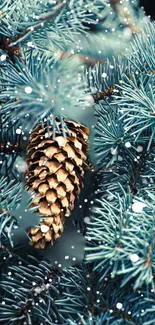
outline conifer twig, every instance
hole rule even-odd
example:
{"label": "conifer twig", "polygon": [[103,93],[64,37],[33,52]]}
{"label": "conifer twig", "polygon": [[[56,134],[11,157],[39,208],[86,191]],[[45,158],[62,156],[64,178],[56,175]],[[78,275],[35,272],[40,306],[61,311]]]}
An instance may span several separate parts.
{"label": "conifer twig", "polygon": [[52,19],[58,16],[62,11],[64,9],[67,7],[70,1],[71,0],[63,0],[60,4],[56,5],[54,10],[51,12],[47,14],[44,14],[40,16],[39,15],[38,22],[36,25],[28,27],[27,29],[23,31],[23,33],[16,36],[14,40],[10,43],[9,47],[15,46],[18,43],[22,41],[32,32],[37,30],[43,23],[47,23],[48,22]]}

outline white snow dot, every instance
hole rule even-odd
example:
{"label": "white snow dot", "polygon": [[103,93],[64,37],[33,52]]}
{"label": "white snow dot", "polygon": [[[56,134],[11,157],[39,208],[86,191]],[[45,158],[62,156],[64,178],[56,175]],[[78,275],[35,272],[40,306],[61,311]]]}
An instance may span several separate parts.
{"label": "white snow dot", "polygon": [[85,223],[89,223],[90,219],[89,217],[85,217],[84,220]]}
{"label": "white snow dot", "polygon": [[129,256],[131,261],[133,262],[137,262],[139,260],[139,256],[136,254],[132,254]]}
{"label": "white snow dot", "polygon": [[25,91],[28,95],[29,94],[32,92],[32,88],[30,86],[26,86],[28,87],[25,87]]}
{"label": "white snow dot", "polygon": [[27,163],[23,160],[17,157],[16,161],[14,162],[16,163],[15,166],[19,173],[25,173],[27,169]]}
{"label": "white snow dot", "polygon": [[50,283],[48,283],[45,285],[45,286],[47,290],[50,286]]}
{"label": "white snow dot", "polygon": [[33,42],[29,41],[28,43],[27,41],[27,46],[31,47],[32,45],[33,47]]}
{"label": "white snow dot", "polygon": [[6,54],[2,54],[0,57],[1,62],[2,61],[5,61],[7,56]]}
{"label": "white snow dot", "polygon": [[124,27],[123,35],[124,33],[124,37],[129,38],[130,38],[132,34],[132,30],[128,27],[126,27],[125,29]]}
{"label": "white snow dot", "polygon": [[41,230],[44,234],[45,233],[49,230],[49,226],[45,225],[41,225]]}
{"label": "white snow dot", "polygon": [[143,211],[143,209],[146,205],[142,202],[139,202],[137,201],[133,203],[132,208],[133,211],[139,213]]}
{"label": "white snow dot", "polygon": [[69,256],[65,256],[66,261],[68,258],[69,260]]}
{"label": "white snow dot", "polygon": [[16,134],[21,134],[22,130],[18,128],[17,130],[16,128]]}
{"label": "white snow dot", "polygon": [[137,148],[137,152],[142,152],[143,151],[143,147],[139,145]]}
{"label": "white snow dot", "polygon": [[126,142],[125,145],[126,149],[127,148],[131,147],[131,143],[130,142]]}
{"label": "white snow dot", "polygon": [[101,76],[104,78],[108,77],[107,76],[107,73],[103,72]]}
{"label": "white snow dot", "polygon": [[123,306],[122,303],[118,302],[116,305],[117,310],[118,309],[122,309]]}

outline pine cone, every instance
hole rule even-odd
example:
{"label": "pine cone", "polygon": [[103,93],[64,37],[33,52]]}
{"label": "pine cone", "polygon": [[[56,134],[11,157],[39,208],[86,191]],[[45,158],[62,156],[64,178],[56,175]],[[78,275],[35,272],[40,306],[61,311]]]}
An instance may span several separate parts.
{"label": "pine cone", "polygon": [[[87,143],[89,131],[87,127],[72,121],[66,121],[66,124],[71,134],[65,137],[61,134],[56,132],[54,139],[52,137],[53,133],[52,126],[49,126],[38,124],[32,133],[30,138],[31,142],[27,148],[27,158],[26,160],[28,167],[26,175],[27,180],[26,185],[34,194],[33,204],[38,206],[38,210],[45,218],[43,222],[37,227],[30,228],[28,231],[31,240],[30,244],[37,248],[43,249],[49,243],[53,244],[56,239],[60,237],[64,227],[65,217],[68,217],[74,207],[75,200],[78,196],[83,186],[82,180],[84,175],[84,169],[88,167],[86,162],[88,145]],[[58,120],[57,123],[62,132],[61,124]]]}

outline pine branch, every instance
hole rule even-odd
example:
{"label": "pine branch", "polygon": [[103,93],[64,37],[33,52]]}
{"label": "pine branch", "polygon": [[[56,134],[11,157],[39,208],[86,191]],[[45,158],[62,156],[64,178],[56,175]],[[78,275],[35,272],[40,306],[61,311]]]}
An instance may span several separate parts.
{"label": "pine branch", "polygon": [[[121,311],[121,312],[117,310],[115,306],[112,305],[110,309],[111,310],[113,310],[113,314],[117,322],[117,320],[119,321],[121,320],[126,323],[127,322],[128,324],[135,325],[139,325],[139,321],[137,321],[130,315],[124,311]],[[107,310],[107,306],[104,306],[100,305],[100,308],[105,312]]]}
{"label": "pine branch", "polygon": [[[113,65],[113,73],[116,77],[116,81],[110,78],[108,73],[104,72],[96,67],[90,82],[90,89],[94,84],[99,90],[105,89],[105,85],[110,85],[117,84],[121,79],[117,95],[113,95],[109,100],[100,101],[97,107],[97,115],[98,121],[96,127],[95,146],[98,163],[100,167],[100,192],[93,211],[92,219],[88,226],[87,238],[89,238],[88,245],[86,249],[86,261],[91,261],[98,260],[97,270],[101,267],[109,268],[114,276],[122,274],[122,285],[126,285],[131,278],[135,278],[135,288],[140,287],[144,283],[147,285],[151,284],[154,290],[154,270],[155,266],[154,243],[154,199],[155,195],[154,176],[154,169],[152,164],[154,160],[154,121],[152,116],[154,99],[154,85],[151,71],[153,71],[154,60],[149,61],[144,65],[144,56],[142,64],[143,49],[146,45],[146,50],[144,55],[146,58],[146,51],[150,55],[150,47],[154,48],[154,41],[152,37],[145,42],[148,30],[152,31],[152,26],[148,25],[134,43],[134,54],[130,53],[129,59],[127,58],[129,69],[124,70],[121,61],[118,62],[119,69]],[[142,205],[145,208],[139,211],[134,211],[134,204]],[[140,71],[134,72],[138,62],[140,62]],[[131,260],[134,253],[137,258],[137,263]],[[99,76],[101,72],[104,79],[104,82]],[[148,71],[148,74],[144,76],[143,71]],[[111,262],[112,268],[108,264],[107,259]]]}
{"label": "pine branch", "polygon": [[108,59],[103,63],[105,64],[97,63],[92,69],[90,66],[86,73],[86,78],[88,86],[89,91],[92,95],[96,104],[105,100],[110,102],[113,97],[113,95],[117,95],[121,92],[120,91],[118,86],[122,80],[124,74],[128,76],[132,75],[131,74],[131,68],[129,63],[123,56],[122,60],[121,58],[118,59],[114,57],[110,60]]}
{"label": "pine branch", "polygon": [[[3,292],[3,303],[0,304],[0,308],[1,312],[0,321],[5,323],[10,322],[10,324],[15,324],[19,319],[23,322],[34,323],[39,323],[46,320],[50,324],[54,322],[55,320],[62,324],[61,320],[61,316],[57,310],[55,303],[55,301],[60,292],[57,290],[59,283],[59,277],[56,271],[48,265],[49,264],[41,260],[40,262],[35,258],[29,255],[23,261],[18,255],[17,261],[15,260],[13,265],[7,267],[7,273],[3,274],[3,278],[0,284],[0,288]],[[24,282],[24,291],[23,289],[23,285],[20,284]]]}
{"label": "pine branch", "polygon": [[[143,325],[148,319],[148,314],[141,314],[140,310],[148,307],[147,296],[148,296],[150,300],[153,294],[146,289],[140,290],[133,290],[132,282],[122,288],[120,284],[122,277],[112,278],[106,274],[102,279],[101,275],[103,271],[102,267],[97,273],[95,264],[90,264],[88,265],[82,265],[63,271],[61,276],[60,283],[63,289],[61,293],[61,299],[57,301],[58,308],[61,312],[65,320],[68,316],[68,323],[72,325],[72,319],[75,325],[80,321],[85,325],[94,325],[98,324],[100,325],[107,324],[115,325],[118,323],[124,325]],[[142,293],[144,298],[141,301],[140,298]],[[65,309],[63,306],[65,303]]]}
{"label": "pine branch", "polygon": [[[16,222],[15,218],[11,216],[10,211],[12,209],[18,206],[21,198],[21,184],[17,183],[13,180],[9,182],[8,183],[8,179],[2,177],[0,183],[0,228],[1,240],[3,241],[4,238],[8,238],[8,239],[12,244],[11,238],[11,234],[12,230],[17,223]],[[16,183],[16,188],[15,186]]]}
{"label": "pine branch", "polygon": [[[90,115],[90,119],[92,113],[91,104],[87,101],[91,97],[85,94],[84,89],[85,89],[84,82],[81,82],[82,78],[82,71],[79,72],[79,79],[77,84],[77,71],[80,66],[79,62],[76,57],[74,57],[58,61],[51,57],[50,58],[46,57],[45,53],[38,53],[36,54],[32,52],[30,55],[26,53],[22,53],[22,57],[24,58],[24,63],[17,59],[15,65],[8,62],[1,67],[2,74],[1,83],[3,82],[3,88],[0,95],[0,100],[8,100],[4,104],[2,114],[6,114],[15,119],[18,111],[18,119],[22,120],[26,118],[29,125],[29,129],[32,129],[36,123],[50,116],[54,123],[54,116],[74,119],[83,123],[84,120],[88,121]],[[89,108],[89,112],[83,109],[88,106]],[[16,94],[14,88],[16,86]],[[52,98],[51,95],[51,88],[52,90]],[[74,86],[74,93],[72,90]],[[18,102],[16,99],[18,95]],[[78,111],[76,108],[78,105]],[[8,69],[10,69],[9,74]]]}
{"label": "pine branch", "polygon": [[9,47],[13,47],[17,45],[20,41],[21,42],[33,32],[37,30],[42,26],[47,23],[51,20],[57,17],[69,4],[70,0],[66,0],[64,1],[63,1],[54,8],[52,8],[52,12],[48,13],[49,14],[40,15],[38,19],[38,23],[29,27],[25,30],[22,33],[22,35],[18,34],[20,35],[16,36],[14,40],[13,39],[9,45]]}
{"label": "pine branch", "polygon": [[[2,271],[0,285],[3,301],[0,305],[0,323],[13,325],[24,323],[35,324],[46,323],[69,324],[73,321],[87,325],[117,325],[137,325],[152,324],[153,312],[154,290],[155,265],[154,244],[154,209],[155,193],[153,164],[155,155],[153,146],[154,140],[154,111],[149,115],[154,103],[154,59],[151,53],[153,46],[143,36],[136,39],[137,45],[129,59],[107,61],[88,72],[88,85],[96,106],[97,123],[95,141],[97,160],[99,167],[100,192],[94,206],[90,223],[88,224],[86,258],[89,263],[66,269],[61,272],[55,271],[50,264],[41,259],[50,259],[53,250],[38,253],[39,260],[29,255],[37,252],[30,249],[27,254],[24,245],[18,252],[6,245],[3,239],[0,254],[7,259],[1,261]],[[9,58],[0,62],[1,67],[0,98],[3,102],[1,113],[6,125],[8,117],[12,120],[17,116],[23,128],[23,124],[29,124],[31,129],[34,121],[45,123],[48,133],[50,122],[58,133],[57,115],[63,129],[63,137],[68,131],[63,118],[67,117],[78,120],[85,118],[87,123],[91,113],[89,93],[83,94],[79,64],[72,69],[76,61],[57,62],[45,51],[43,55],[37,47],[38,53],[34,50],[38,43],[42,49],[50,49],[50,38],[58,47],[70,37],[70,42],[75,31],[80,32],[81,38],[77,34],[77,40],[83,40],[75,45],[77,52],[103,59],[104,54],[113,49],[115,53],[121,51],[128,42],[129,38],[116,47],[114,40],[120,33],[119,29],[110,42],[102,41],[103,31],[106,25],[106,13],[111,11],[105,0],[96,2],[105,6],[95,10],[92,20],[99,18],[99,33],[82,34],[85,29],[84,21],[87,17],[87,10],[82,14],[80,5],[90,4],[88,0],[65,1],[41,16],[42,2],[35,2],[38,6],[34,13],[40,12],[38,22],[34,23],[33,9],[31,5],[32,16],[29,21],[12,19],[6,25],[2,20],[1,31],[8,33],[7,26],[13,26],[11,33],[17,35],[17,30],[22,33],[13,38],[10,47],[5,43],[3,51],[15,52],[19,42],[26,47],[27,54],[21,50],[24,60],[14,58],[15,64],[10,63]],[[1,220],[0,229],[5,231],[6,220],[5,216],[10,211],[10,216],[19,222],[19,229],[12,229],[12,240],[17,246],[28,242],[27,230],[32,223],[37,224],[41,216],[34,215],[33,211],[27,211],[30,201],[26,202],[24,194],[18,212],[16,208],[18,196],[13,195],[14,188],[5,193],[7,187],[5,183],[1,201]],[[5,145],[11,135],[6,129],[0,143],[0,153],[6,161],[6,172],[10,174],[10,154],[11,149],[17,153],[18,140]],[[115,7],[120,16],[129,21],[123,25],[133,28],[131,19],[122,13],[120,5]],[[140,214],[134,211],[133,204],[137,201],[144,206]],[[20,12],[15,6],[9,17],[16,18]],[[69,5],[69,17],[62,11]],[[34,47],[30,52],[24,40]],[[143,146],[143,153],[138,154],[138,146]],[[121,20],[119,16],[114,26],[120,25]],[[83,114],[84,106],[88,107],[88,113]],[[146,182],[147,174],[150,178],[145,184],[142,181],[142,177]],[[108,23],[111,30],[113,18]],[[87,8],[95,7],[95,1]],[[45,0],[42,7],[47,9]],[[147,35],[152,33],[150,28]],[[11,204],[13,208],[9,210]]]}
{"label": "pine branch", "polygon": [[18,182],[21,178],[16,167],[16,163],[19,158],[23,153],[25,149],[27,140],[27,137],[24,137],[21,127],[21,125],[19,129],[19,121],[15,121],[11,120],[8,116],[4,116],[4,112],[0,118],[0,162],[1,160],[0,167],[0,175],[5,177],[9,180],[14,179]]}

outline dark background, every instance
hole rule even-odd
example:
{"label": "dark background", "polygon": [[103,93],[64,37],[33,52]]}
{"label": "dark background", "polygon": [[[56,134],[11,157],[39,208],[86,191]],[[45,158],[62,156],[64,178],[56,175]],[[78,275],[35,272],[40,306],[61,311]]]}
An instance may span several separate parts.
{"label": "dark background", "polygon": [[152,19],[155,19],[155,0],[140,0],[140,6],[143,6],[147,15],[150,15]]}

